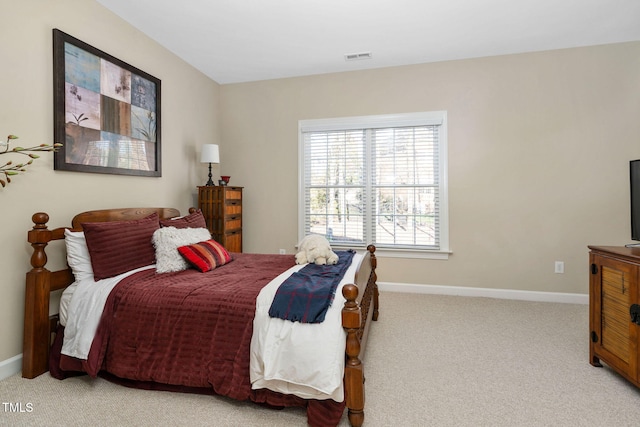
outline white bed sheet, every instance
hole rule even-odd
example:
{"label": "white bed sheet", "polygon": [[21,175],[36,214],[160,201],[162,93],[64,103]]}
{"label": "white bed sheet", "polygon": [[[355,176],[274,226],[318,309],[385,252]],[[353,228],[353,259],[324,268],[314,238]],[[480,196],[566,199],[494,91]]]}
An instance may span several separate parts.
{"label": "white bed sheet", "polygon": [[265,388],[287,394],[293,394],[302,398],[323,400],[330,399],[340,402],[344,400],[343,382],[346,338],[346,333],[342,327],[342,318],[341,313],[345,300],[342,294],[342,288],[345,284],[354,283],[356,271],[364,256],[356,252],[351,264],[337,288],[335,298],[326,315],[324,322],[316,324],[301,323],[269,317],[268,312],[277,289],[284,280],[305,265],[293,267],[279,276],[262,289],[257,299],[251,347],[250,374],[253,389]]}
{"label": "white bed sheet", "polygon": [[59,321],[62,326],[66,326],[66,323],[68,315],[68,308],[72,297],[74,292],[77,287],[77,282],[74,282],[66,288],[63,292],[60,299],[59,306]]}
{"label": "white bed sheet", "polygon": [[124,278],[135,273],[146,269],[155,268],[155,265],[142,267],[113,277],[96,281],[89,279],[77,281],[66,311],[66,316],[64,338],[61,353],[79,359],[86,360],[88,356],[106,301],[112,289]]}

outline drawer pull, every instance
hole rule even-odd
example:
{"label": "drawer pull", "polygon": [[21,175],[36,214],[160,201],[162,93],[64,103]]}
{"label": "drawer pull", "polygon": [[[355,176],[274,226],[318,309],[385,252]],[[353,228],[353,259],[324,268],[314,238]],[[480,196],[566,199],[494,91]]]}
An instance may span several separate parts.
{"label": "drawer pull", "polygon": [[631,322],[637,325],[640,325],[640,305],[636,304],[632,304],[630,307],[630,312]]}

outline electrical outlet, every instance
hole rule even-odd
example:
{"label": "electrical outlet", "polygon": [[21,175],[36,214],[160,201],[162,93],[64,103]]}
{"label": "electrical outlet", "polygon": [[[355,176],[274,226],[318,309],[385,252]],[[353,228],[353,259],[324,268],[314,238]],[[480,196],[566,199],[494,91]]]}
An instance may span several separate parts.
{"label": "electrical outlet", "polygon": [[554,272],[558,274],[563,274],[564,272],[564,262],[562,261],[555,261],[555,268]]}
{"label": "electrical outlet", "polygon": [[286,254],[286,249],[279,249],[279,254]]}

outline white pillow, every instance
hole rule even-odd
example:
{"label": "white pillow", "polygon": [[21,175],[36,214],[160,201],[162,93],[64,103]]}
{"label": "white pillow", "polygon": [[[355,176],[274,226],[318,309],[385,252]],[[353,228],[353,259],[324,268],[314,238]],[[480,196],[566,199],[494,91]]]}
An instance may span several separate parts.
{"label": "white pillow", "polygon": [[87,280],[85,279],[93,280],[94,276],[89,253],[85,237],[84,232],[75,232],[65,228],[65,241],[67,256],[67,262],[72,271],[76,281]]}
{"label": "white pillow", "polygon": [[183,228],[181,229],[172,226],[160,228],[154,232],[152,240],[156,253],[156,273],[174,272],[188,269],[189,265],[179,253],[177,249],[178,247],[197,243],[211,239],[211,235],[207,228]]}

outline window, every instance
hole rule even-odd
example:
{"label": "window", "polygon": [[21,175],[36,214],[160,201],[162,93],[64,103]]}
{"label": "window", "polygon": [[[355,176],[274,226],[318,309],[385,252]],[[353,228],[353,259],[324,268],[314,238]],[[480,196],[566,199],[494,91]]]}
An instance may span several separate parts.
{"label": "window", "polygon": [[363,247],[372,242],[377,248],[401,252],[406,256],[408,252],[448,254],[448,234],[446,172],[446,112],[420,113],[299,121],[300,162],[299,229],[300,239],[309,234],[324,234],[334,246]]}

